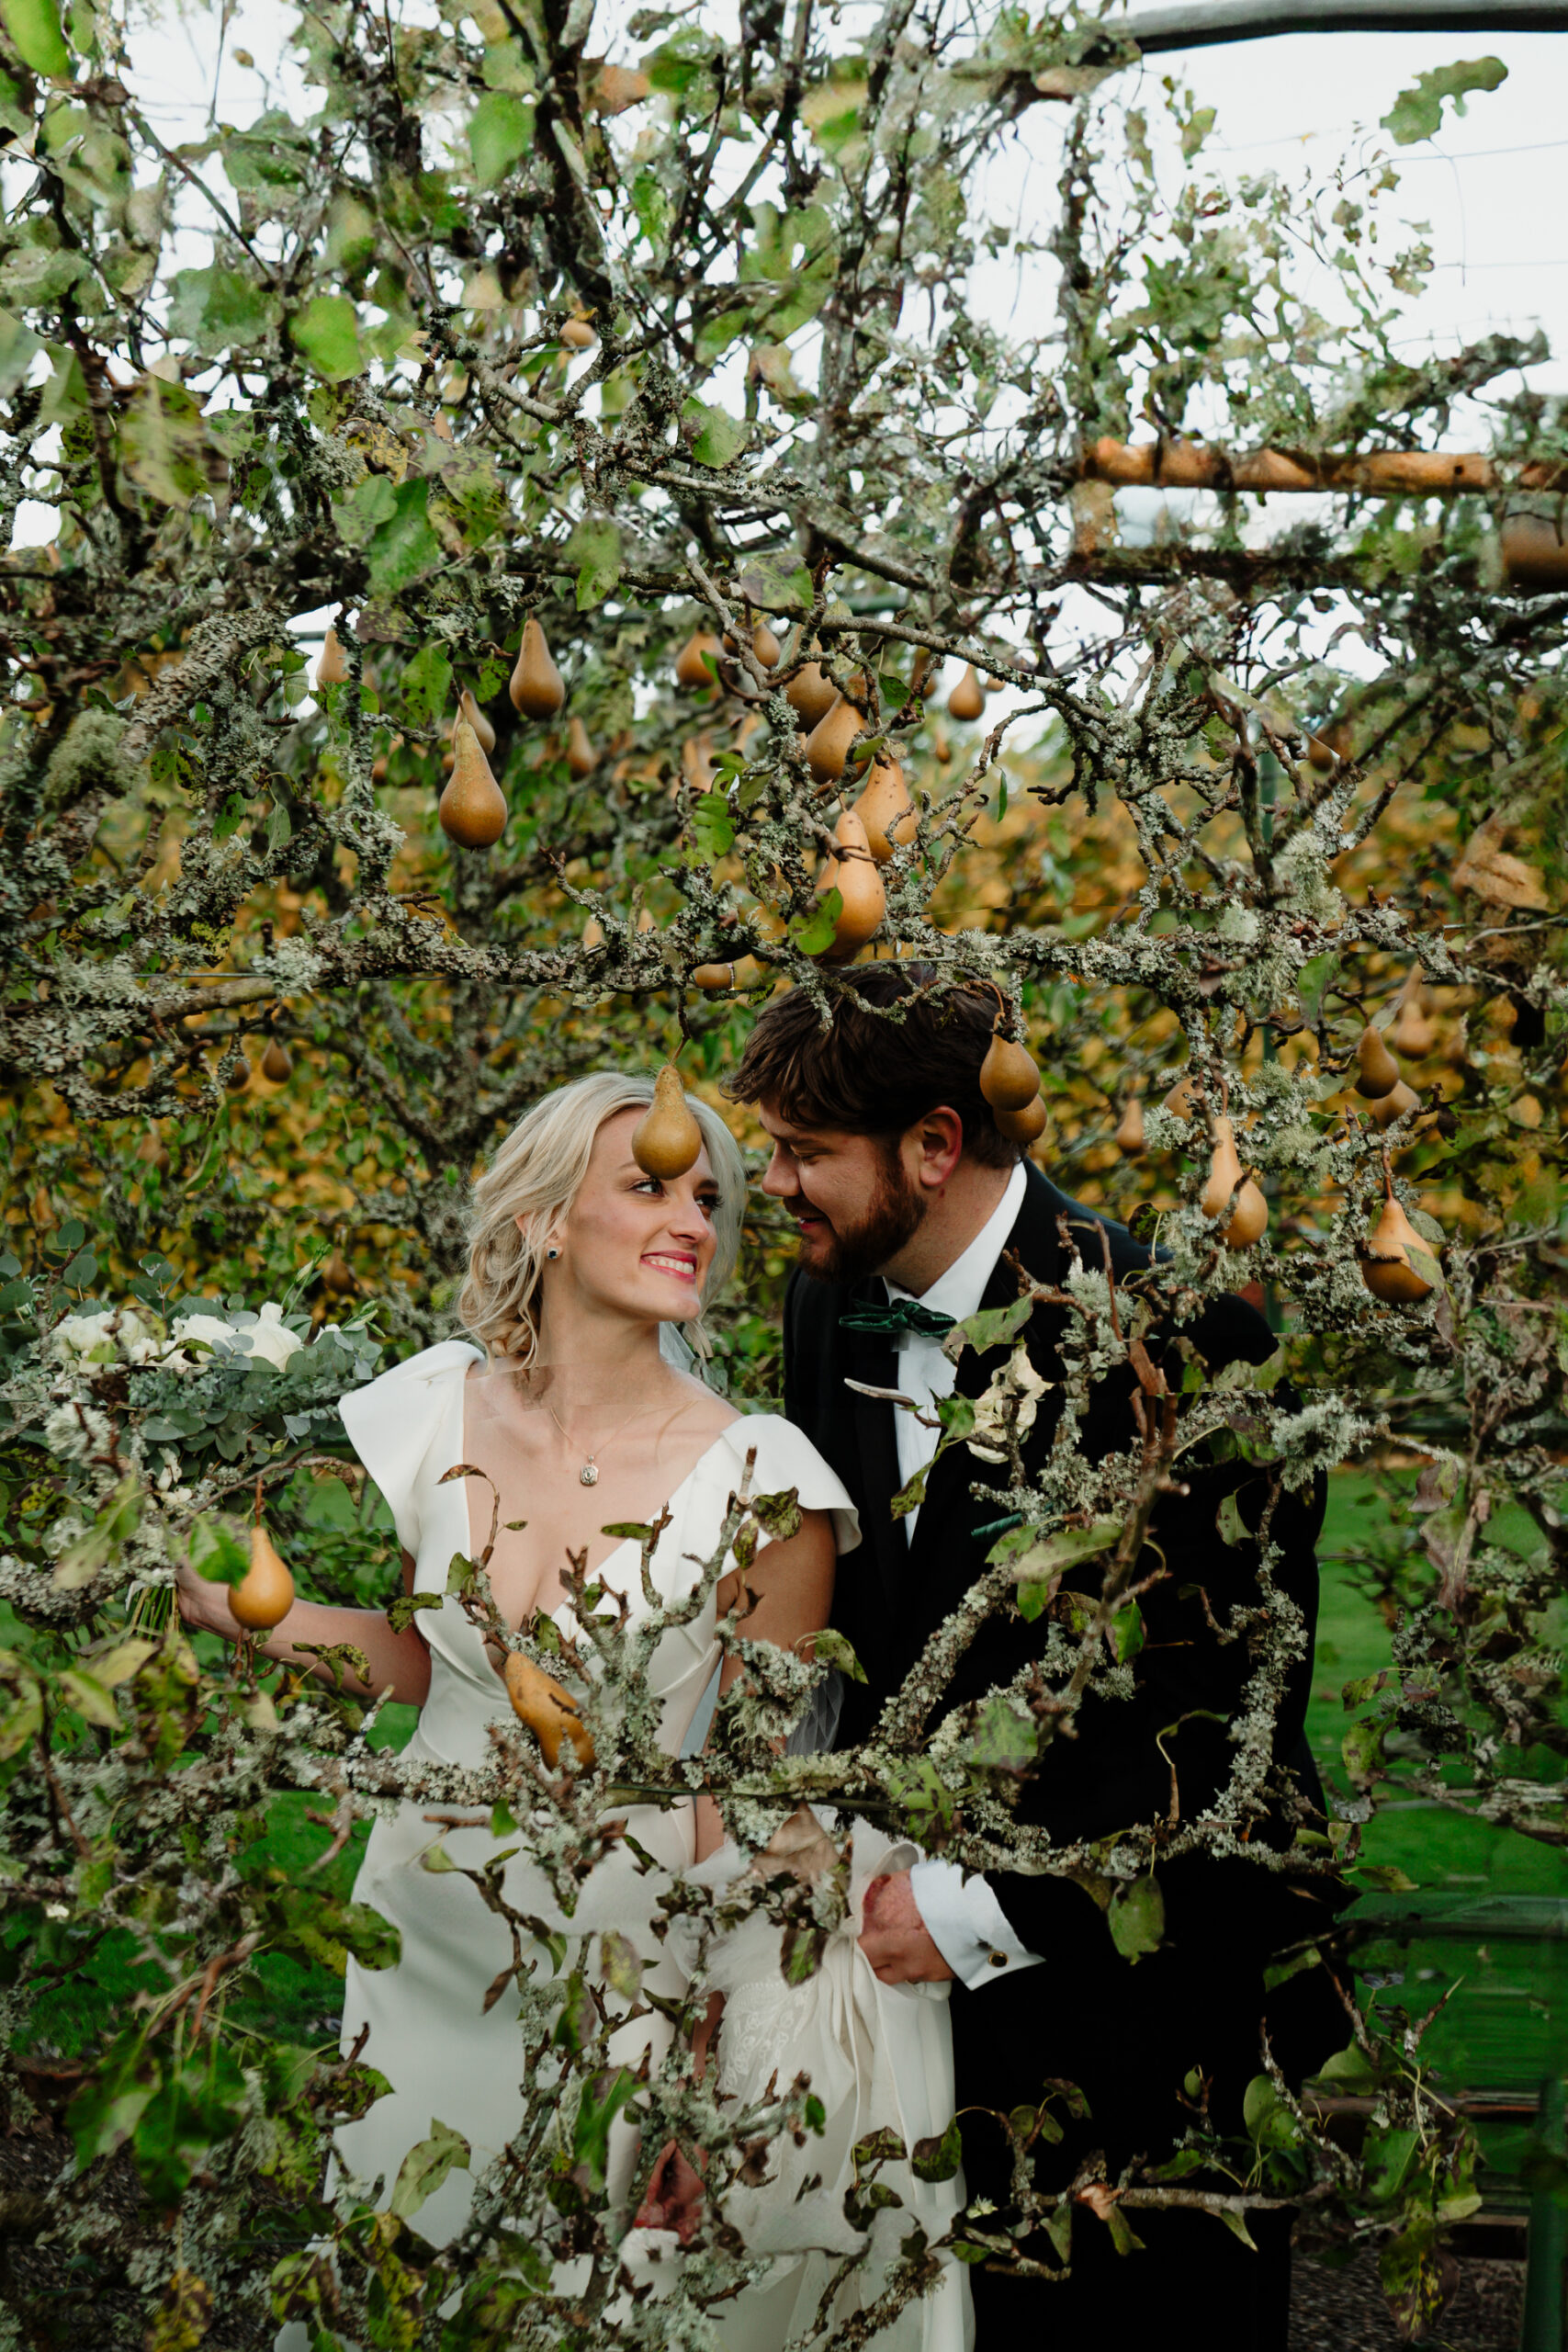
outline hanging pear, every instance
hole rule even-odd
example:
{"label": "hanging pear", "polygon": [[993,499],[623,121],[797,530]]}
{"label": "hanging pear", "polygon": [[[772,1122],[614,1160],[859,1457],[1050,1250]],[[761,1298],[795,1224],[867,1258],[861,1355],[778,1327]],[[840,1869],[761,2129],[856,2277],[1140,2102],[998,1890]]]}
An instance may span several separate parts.
{"label": "hanging pear", "polygon": [[592,348],[598,340],[595,332],[588,318],[577,316],[564,322],[560,331],[560,342],[568,348],[579,351]]}
{"label": "hanging pear", "polygon": [[993,1119],[999,1132],[1008,1138],[1027,1148],[1043,1132],[1047,1123],[1047,1114],[1043,1101],[1037,1094],[1032,1101],[1014,1111],[993,1110]]}
{"label": "hanging pear", "polygon": [[604,938],[603,927],[597,917],[591,916],[586,923],[582,933],[581,944],[584,950],[594,950],[604,945]]}
{"label": "hanging pear", "polygon": [[324,1288],[333,1295],[344,1296],[354,1295],[357,1289],[357,1283],[352,1268],[341,1250],[334,1248],[320,1264],[319,1272]]}
{"label": "hanging pear", "polygon": [[598,763],[598,756],[581,718],[574,716],[570,722],[567,751],[567,762],[569,772],[574,779],[582,780],[592,773]]}
{"label": "hanging pear", "polygon": [[985,697],[975,668],[972,664],[967,667],[948,697],[947,709],[953,718],[961,721],[972,721],[981,717],[985,708]]}
{"label": "hanging pear", "polygon": [[1223,1229],[1222,1238],[1228,1248],[1235,1250],[1249,1247],[1260,1239],[1268,1225],[1269,1213],[1266,1197],[1257,1182],[1248,1177],[1236,1194],[1231,1217]]}
{"label": "hanging pear", "polygon": [[350,673],[345,653],[333,626],[329,624],[325,633],[321,650],[315,668],[314,682],[317,688],[348,684]]}
{"label": "hanging pear", "polygon": [[999,1030],[994,1030],[978,1076],[982,1096],[995,1113],[1019,1114],[1040,1095],[1040,1069],[1021,1043],[1003,1037]]}
{"label": "hanging pear", "polygon": [[1128,1099],[1113,1135],[1113,1140],[1123,1155],[1130,1158],[1139,1157],[1145,1149],[1145,1118],[1141,1101],[1135,1094]]}
{"label": "hanging pear", "polygon": [[818,783],[830,783],[842,775],[851,748],[863,728],[863,715],[854,704],[840,695],[805,740],[804,749],[808,766]]}
{"label": "hanging pear", "polygon": [[251,1075],[251,1066],[244,1055],[240,1055],[229,1067],[225,1079],[226,1087],[231,1093],[238,1094],[247,1088]]}
{"label": "hanging pear", "polygon": [[1213,1120],[1211,1129],[1212,1151],[1210,1171],[1199,1200],[1204,1216],[1215,1219],[1229,1213],[1221,1238],[1233,1250],[1249,1246],[1260,1238],[1268,1224],[1268,1204],[1260,1188],[1249,1178],[1243,1183],[1241,1164],[1235,1148],[1233,1125],[1228,1117],[1222,1116]]}
{"label": "hanging pear", "polygon": [[524,717],[536,721],[555,718],[567,702],[564,681],[548,648],[538,619],[530,616],[525,625],[518,657],[509,685],[510,697],[515,709]]}
{"label": "hanging pear", "polygon": [[592,1738],[572,1697],[559,1683],[519,1652],[510,1652],[504,1668],[504,1684],[514,1713],[537,1740],[547,1769],[555,1770],[564,1744],[570,1743],[579,1767],[592,1768],[595,1754]]}
{"label": "hanging pear", "polygon": [[1412,1261],[1413,1250],[1429,1263],[1433,1261],[1433,1250],[1416,1231],[1393,1193],[1392,1181],[1385,1173],[1385,1204],[1378,1220],[1359,1252],[1362,1277],[1368,1290],[1383,1304],[1413,1305],[1430,1295],[1436,1285],[1418,1271],[1419,1260]]}
{"label": "hanging pear", "polygon": [[758,621],[753,632],[753,650],[760,665],[771,671],[778,666],[782,658],[782,648],[777,638],[765,621]]}
{"label": "hanging pear", "polygon": [[1388,1042],[1395,1052],[1414,1060],[1424,1060],[1434,1048],[1437,1034],[1423,1001],[1425,992],[1418,964],[1412,971],[1399,997],[1394,1021],[1388,1031]]}
{"label": "hanging pear", "polygon": [[827,861],[818,889],[824,894],[836,887],[842,899],[832,944],[820,960],[828,962],[849,961],[874,934],[886,914],[886,892],[861,820],[852,808],[842,811],[835,830],[838,852]]}
{"label": "hanging pear", "polygon": [[471,849],[490,848],[501,838],[508,820],[508,808],[472,727],[459,718],[455,732],[454,767],[437,807],[441,827],[455,843]]}
{"label": "hanging pear", "polygon": [[682,779],[694,793],[706,793],[712,789],[716,779],[711,759],[711,738],[705,731],[694,737],[688,738],[682,742],[681,759]]}
{"label": "hanging pear", "polygon": [[1385,1130],[1420,1108],[1419,1094],[1401,1079],[1389,1092],[1370,1105],[1369,1115],[1379,1130]]}
{"label": "hanging pear", "polygon": [[658,1072],[653,1102],[633,1131],[632,1147],[634,1159],[646,1173],[666,1181],[680,1177],[694,1168],[702,1148],[702,1132],[685,1100],[678,1070],[669,1063]]}
{"label": "hanging pear", "polygon": [[1187,1070],[1174,1084],[1164,1098],[1164,1107],[1182,1120],[1191,1120],[1195,1111],[1192,1089],[1192,1073]]}
{"label": "hanging pear", "polygon": [[452,732],[454,741],[458,721],[465,721],[471,727],[483,751],[488,755],[495,751],[497,739],[494,727],[478,704],[471,691],[464,688],[460,697],[457,717],[454,723]]}
{"label": "hanging pear", "polygon": [[914,839],[918,825],[901,764],[886,754],[875,761],[868,782],[853,807],[864,828],[873,857],[880,865],[889,862],[896,848]]}
{"label": "hanging pear", "polygon": [[274,1084],[285,1083],[292,1074],[292,1058],[281,1041],[275,1037],[269,1041],[261,1064],[262,1075]]}
{"label": "hanging pear", "polygon": [[271,1632],[288,1613],[296,1598],[293,1578],[258,1518],[252,1530],[250,1566],[239,1585],[229,1589],[229,1610],[238,1624],[249,1632]]}
{"label": "hanging pear", "polygon": [[692,636],[677,656],[674,667],[675,682],[683,688],[695,689],[712,687],[715,683],[713,673],[708,670],[706,657],[712,657],[716,662],[723,656],[719,639],[711,632],[700,630]]}
{"label": "hanging pear", "polygon": [[826,717],[840,698],[838,689],[821,664],[814,662],[805,665],[784,689],[786,699],[806,729],[811,730]]}
{"label": "hanging pear", "polygon": [[1381,1033],[1369,1024],[1359,1042],[1356,1056],[1359,1072],[1356,1084],[1356,1091],[1368,1101],[1375,1101],[1389,1093],[1400,1080],[1398,1065],[1389,1051]]}
{"label": "hanging pear", "polygon": [[753,957],[746,956],[732,963],[710,963],[697,967],[691,975],[693,985],[705,991],[749,989],[756,985],[762,975],[761,967]]}

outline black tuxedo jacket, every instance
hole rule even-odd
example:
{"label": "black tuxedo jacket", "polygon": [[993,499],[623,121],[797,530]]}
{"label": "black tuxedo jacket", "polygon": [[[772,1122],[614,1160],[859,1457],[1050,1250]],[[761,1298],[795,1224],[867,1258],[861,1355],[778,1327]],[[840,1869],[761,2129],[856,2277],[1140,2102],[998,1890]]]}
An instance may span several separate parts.
{"label": "black tuxedo jacket", "polygon": [[[1325,1924],[1323,1904],[1303,1887],[1246,1861],[1198,1857],[1160,1868],[1168,1929],[1162,1949],[1134,1964],[1120,1958],[1096,1902],[1071,1880],[1007,1871],[989,1880],[1013,1928],[1045,1964],[953,1991],[959,2104],[1011,2108],[1036,2096],[1041,2076],[1076,2080],[1090,2098],[1092,2145],[1149,2150],[1180,2125],[1179,2082],[1195,2067],[1230,2104],[1258,2068],[1264,1970],[1271,1952]],[[1133,1699],[1090,1699],[1079,1714],[1076,1739],[1054,1741],[1023,1792],[1019,1813],[1065,1843],[1168,1818],[1174,1762],[1181,1816],[1190,1820],[1224,1790],[1234,1753],[1230,1736],[1252,1664],[1246,1641],[1216,1642],[1193,1588],[1201,1586],[1215,1621],[1257,1600],[1255,1547],[1224,1543],[1215,1518],[1224,1495],[1235,1493],[1244,1524],[1256,1531],[1269,1486],[1263,1469],[1236,1461],[1186,1471],[1189,1494],[1161,1498],[1151,1531],[1170,1574],[1143,1599],[1146,1643],[1134,1662]],[[883,1301],[881,1282],[846,1287],[795,1272],[785,1298],[785,1409],[840,1476],[860,1512],[863,1545],[840,1560],[832,1622],[854,1648],[868,1681],[848,1684],[839,1744],[862,1741],[931,1635],[983,1572],[998,1506],[972,1493],[1007,1476],[957,1446],[930,1473],[912,1542],[888,1508],[898,1485],[893,1406],[846,1389],[845,1379],[897,1388],[897,1355],[887,1336],[841,1330],[839,1318],[858,1302]],[[1118,1280],[1147,1265],[1150,1253],[1122,1228],[1079,1207],[1030,1166],[1024,1201],[1008,1245],[1039,1282],[1058,1284],[1070,1264],[1057,1221],[1066,1216],[1087,1267],[1103,1265],[1103,1232]],[[1010,1682],[1034,1653],[1044,1630],[1007,1609],[987,1620],[961,1663],[940,1712]],[[1315,1544],[1325,1501],[1323,1480],[1310,1498],[1281,1494],[1271,1523],[1284,1560],[1275,1577],[1313,1625],[1318,1602]],[[1235,1359],[1261,1364],[1276,1344],[1261,1316],[1232,1295],[1213,1302],[1186,1332],[1214,1372]],[[1096,1460],[1134,1442],[1131,1374],[1099,1383],[1081,1441]],[[1303,1731],[1311,1678],[1311,1650],[1292,1673],[1274,1751],[1322,1804]],[[1025,1331],[1032,1363],[1046,1381],[1060,1380],[1063,1309],[1039,1306]],[[1315,2003],[1304,2056],[1313,2064],[1345,2040],[1342,2011]],[[1051,1445],[1060,1391],[1047,1390],[1023,1454],[1034,1476]],[[958,1392],[977,1396],[1004,1357],[965,1349],[957,1369]],[[1017,1298],[1017,1278],[1000,1259],[981,1303],[994,1308]],[[1102,1562],[1091,1559],[1070,1582],[1096,1590]],[[974,2194],[977,2165],[966,2126],[966,2169]],[[1164,1367],[1176,1388],[1182,1363],[1172,1348]],[[1081,2135],[1071,2132],[1060,2153],[1066,2168]],[[1159,1565],[1146,1551],[1139,1575]]]}

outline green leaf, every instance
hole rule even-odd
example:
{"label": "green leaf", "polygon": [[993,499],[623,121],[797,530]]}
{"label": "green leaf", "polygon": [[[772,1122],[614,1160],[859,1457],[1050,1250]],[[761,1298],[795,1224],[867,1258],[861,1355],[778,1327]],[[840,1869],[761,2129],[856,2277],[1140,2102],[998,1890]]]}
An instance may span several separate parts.
{"label": "green leaf", "polygon": [[711,791],[698,796],[693,808],[692,827],[696,847],[705,858],[715,862],[725,856],[733,845],[736,829],[722,793]]}
{"label": "green leaf", "polygon": [[1048,1582],[1079,1562],[1118,1544],[1122,1532],[1121,1521],[1108,1518],[1093,1521],[1087,1527],[1064,1529],[1043,1540],[1036,1540],[1028,1530],[1013,1531],[1000,1538],[987,1557],[992,1563],[1014,1557],[1020,1580]]}
{"label": "green leaf", "polygon": [[813,1635],[813,1650],[816,1662],[834,1668],[849,1679],[865,1684],[868,1679],[865,1670],[847,1639],[837,1629],[826,1628]]}
{"label": "green leaf", "polygon": [[476,183],[481,187],[492,187],[533,145],[534,107],[502,90],[492,88],[480,100],[468,124],[468,144],[474,165]]}
{"label": "green leaf", "polygon": [[388,2210],[400,2219],[408,2220],[443,2184],[454,2169],[469,2169],[470,2156],[468,2142],[450,2127],[433,2118],[430,2136],[411,2148],[401,2163]]}
{"label": "green leaf", "polygon": [[367,548],[372,592],[378,595],[393,595],[444,562],[444,552],[428,518],[429,481],[412,478],[392,491],[390,507],[371,536]]}
{"label": "green leaf", "polygon": [[610,2132],[615,2118],[635,2095],[637,2081],[631,2072],[623,2065],[612,2079],[603,2099],[594,2098],[592,2085],[583,2086],[573,2128],[573,2156],[576,2163],[587,2166],[596,2190],[604,2187],[607,2170]]}
{"label": "green leaf", "polygon": [[275,296],[254,278],[239,271],[214,265],[207,269],[180,271],[171,281],[169,333],[185,339],[204,355],[216,356],[231,349],[246,347],[262,338],[277,319],[278,308]]}
{"label": "green leaf", "polygon": [[93,1527],[65,1550],[55,1570],[54,1583],[60,1590],[74,1590],[91,1582],[128,1540],[140,1519],[142,1499],[139,1476],[132,1471],[120,1482],[95,1520]]}
{"label": "green leaf", "polygon": [[691,430],[690,453],[696,464],[717,469],[730,464],[745,447],[748,435],[747,424],[731,417],[725,410],[690,398],[682,410],[682,421]]}
{"label": "green leaf", "polygon": [[1342,1758],[1352,1783],[1359,1788],[1366,1788],[1379,1776],[1382,1763],[1383,1744],[1387,1724],[1378,1722],[1359,1720],[1346,1731],[1341,1743]]}
{"label": "green leaf", "polygon": [[1118,1884],[1110,1900],[1107,1917],[1112,1939],[1122,1956],[1132,1963],[1159,1948],[1165,1934],[1165,1914],[1162,1892],[1156,1878],[1151,1873]]}
{"label": "green leaf", "polygon": [[1341,2084],[1353,2094],[1370,2093],[1378,2087],[1379,2077],[1376,2068],[1358,2041],[1353,2041],[1342,2051],[1330,2057],[1318,2071],[1318,2079]]}
{"label": "green leaf", "polygon": [[3,12],[6,29],[21,61],[35,73],[48,76],[67,77],[72,73],[72,59],[62,33],[57,0],[4,0]]}
{"label": "green leaf", "polygon": [[808,956],[820,955],[832,945],[843,902],[840,891],[835,888],[824,894],[816,910],[807,916],[797,916],[791,919],[788,928],[791,940],[799,952]]}
{"label": "green leaf", "polygon": [[427,1610],[438,1610],[444,1606],[445,1596],[432,1593],[405,1593],[396,1597],[387,1609],[386,1615],[389,1629],[395,1634],[402,1634],[412,1623],[417,1614]]}
{"label": "green leaf", "polygon": [[1366,2197],[1374,2203],[1392,2202],[1402,2187],[1420,2143],[1418,2132],[1406,2126],[1369,2130],[1363,2143],[1363,2181]]}
{"label": "green leaf", "polygon": [[1337,953],[1330,951],[1308,960],[1298,973],[1296,991],[1298,1003],[1303,1022],[1310,1027],[1316,1024],[1321,1015],[1325,996],[1337,973],[1339,960]]}
{"label": "green leaf", "polygon": [[566,560],[577,566],[576,605],[581,612],[601,604],[618,583],[622,566],[622,540],[618,526],[606,516],[584,516],[570,534],[565,551]]}
{"label": "green leaf", "polygon": [[1029,1322],[1033,1311],[1034,1300],[1026,1294],[1003,1307],[979,1311],[955,1325],[943,1342],[943,1352],[955,1360],[964,1344],[975,1348],[979,1353],[1014,1340]]}
{"label": "green leaf", "polygon": [[88,1722],[111,1730],[118,1730],[120,1719],[110,1692],[93,1676],[82,1670],[72,1668],[61,1672],[58,1684],[67,1702]]}
{"label": "green leaf", "polygon": [[360,373],[364,363],[360,350],[357,315],[354,305],[345,296],[324,294],[314,297],[288,320],[290,337],[313,372],[329,381],[341,381]]}
{"label": "green leaf", "polygon": [[1412,87],[1401,92],[1389,114],[1381,119],[1382,127],[1389,130],[1396,144],[1408,145],[1434,136],[1441,125],[1443,100],[1450,100],[1457,115],[1465,115],[1464,93],[1496,89],[1507,77],[1507,68],[1496,57],[1489,56],[1471,61],[1463,61],[1417,75]]}
{"label": "green leaf", "polygon": [[1227,1546],[1237,1546],[1250,1540],[1249,1532],[1242,1520],[1236,1495],[1233,1492],[1227,1494],[1222,1498],[1217,1514],[1217,1528],[1222,1540]]}
{"label": "green leaf", "polygon": [[425,728],[433,724],[446,707],[453,684],[452,666],[440,644],[427,643],[404,667],[399,684],[399,692],[411,724]]}
{"label": "green leaf", "polygon": [[1143,1650],[1145,1640],[1145,1625],[1139,1603],[1134,1600],[1125,1604],[1111,1619],[1111,1632],[1115,1656],[1119,1663],[1128,1664]]}
{"label": "green leaf", "polygon": [[202,1578],[237,1588],[250,1569],[247,1551],[228,1526],[220,1521],[198,1518],[193,1522],[189,1539],[190,1564]]}
{"label": "green leaf", "polygon": [[0,396],[8,396],[26,377],[36,354],[43,347],[39,338],[10,311],[0,310]]}
{"label": "green leaf", "polygon": [[132,392],[119,428],[120,453],[126,472],[137,487],[163,504],[184,508],[222,478],[222,463],[205,429],[197,405],[183,387],[153,375],[142,378]]}

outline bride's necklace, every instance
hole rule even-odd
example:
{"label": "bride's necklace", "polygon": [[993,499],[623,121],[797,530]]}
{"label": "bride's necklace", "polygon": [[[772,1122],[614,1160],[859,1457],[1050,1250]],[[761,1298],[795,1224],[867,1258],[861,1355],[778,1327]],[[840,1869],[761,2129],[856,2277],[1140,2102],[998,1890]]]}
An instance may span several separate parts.
{"label": "bride's necklace", "polygon": [[[580,1484],[586,1487],[592,1487],[599,1482],[600,1473],[596,1459],[597,1453],[615,1440],[633,1420],[642,1416],[649,1408],[643,1408],[629,1416],[611,1432],[610,1436],[590,1449],[578,1473]],[[547,1399],[544,1399],[545,1405],[567,1445],[569,1452],[574,1451],[571,1439]]]}

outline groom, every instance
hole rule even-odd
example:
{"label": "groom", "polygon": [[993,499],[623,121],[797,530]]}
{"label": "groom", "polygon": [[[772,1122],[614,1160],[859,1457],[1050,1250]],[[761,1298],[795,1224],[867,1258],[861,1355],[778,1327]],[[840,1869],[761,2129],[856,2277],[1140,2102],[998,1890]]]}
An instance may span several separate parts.
{"label": "groom", "polygon": [[[955,1446],[931,1470],[919,1508],[895,1519],[889,1500],[933,1455],[936,1432],[865,1387],[898,1391],[924,1408],[954,1389],[977,1396],[1005,1356],[965,1347],[956,1366],[941,1351],[944,1324],[1019,1296],[1010,1251],[1041,1284],[1060,1286],[1074,1262],[1101,1271],[1105,1239],[1118,1282],[1149,1263],[1148,1250],[1066,1197],[997,1130],[978,1086],[995,1006],[976,990],[928,997],[929,967],[874,965],[857,970],[828,1031],[804,990],[775,999],[758,1019],[728,1092],[757,1108],[774,1148],[762,1185],[795,1218],[801,1247],[784,1306],[785,1409],[840,1475],[860,1511],[864,1544],[841,1562],[833,1616],[867,1677],[848,1684],[839,1744],[858,1744],[986,1565],[998,1508],[970,1491],[1008,1476]],[[1007,2207],[1012,2157],[991,2111],[1042,2107],[1051,2084],[1076,2083],[1089,2109],[1075,2118],[1059,2090],[1032,2152],[1037,2186],[1053,2191],[1117,2177],[1134,2158],[1160,2164],[1201,2105],[1224,2132],[1241,2129],[1241,2093],[1261,2068],[1261,2029],[1288,2072],[1312,2068],[1347,2040],[1346,2020],[1325,1967],[1299,1971],[1265,1997],[1269,1959],[1330,1924],[1320,1890],[1245,1860],[1203,1855],[1160,1866],[1164,1939],[1135,1961],[1121,1956],[1095,1898],[1072,1880],[1011,1872],[969,1877],[940,1859],[875,1883],[861,1944],[884,1982],[949,1982],[967,2193]],[[1268,1495],[1267,1472],[1240,1460],[1182,1469],[1180,1486],[1159,1497],[1138,1577],[1167,1572],[1142,1601],[1146,1635],[1125,1697],[1091,1697],[1024,1785],[1019,1813],[1061,1844],[1200,1815],[1226,1787],[1251,1660],[1247,1641],[1220,1638],[1233,1608],[1257,1605],[1255,1536]],[[1208,2212],[1140,2210],[1128,2217],[1145,2250],[1118,2255],[1100,2192],[1073,2208],[1070,2278],[1028,2279],[972,2268],[981,2352],[999,2352],[1018,2330],[1065,2326],[1074,2346],[1111,2325],[1118,2346],[1188,2325],[1227,2352],[1283,2352],[1289,2296],[1289,2215],[1253,2214],[1254,2252]],[[1277,1582],[1303,1614],[1309,1640],[1288,1677],[1273,1747],[1314,1807],[1323,1803],[1304,1739],[1324,1480],[1308,1499],[1280,1490],[1273,1510]],[[976,1634],[925,1726],[1015,1678],[1043,1648],[1049,1623],[999,1611]],[[1221,1297],[1183,1330],[1210,1370],[1268,1359],[1275,1344],[1263,1319],[1236,1297]],[[1136,1442],[1132,1378],[1122,1368],[1099,1380],[1078,1441],[1094,1460]],[[1037,1306],[1024,1332],[1033,1369],[1059,1385],[1064,1310]],[[1049,1453],[1061,1389],[1047,1387],[1022,1453],[1032,1480]],[[901,1332],[852,1327],[912,1300],[927,1312]],[[1238,1824],[1239,1841],[1289,1845],[1288,1824]],[[1148,1352],[1179,1388],[1182,1356],[1151,1332]],[[1232,1494],[1243,1525],[1223,1536],[1216,1513]],[[1072,1582],[1097,1590],[1094,1559]]]}

